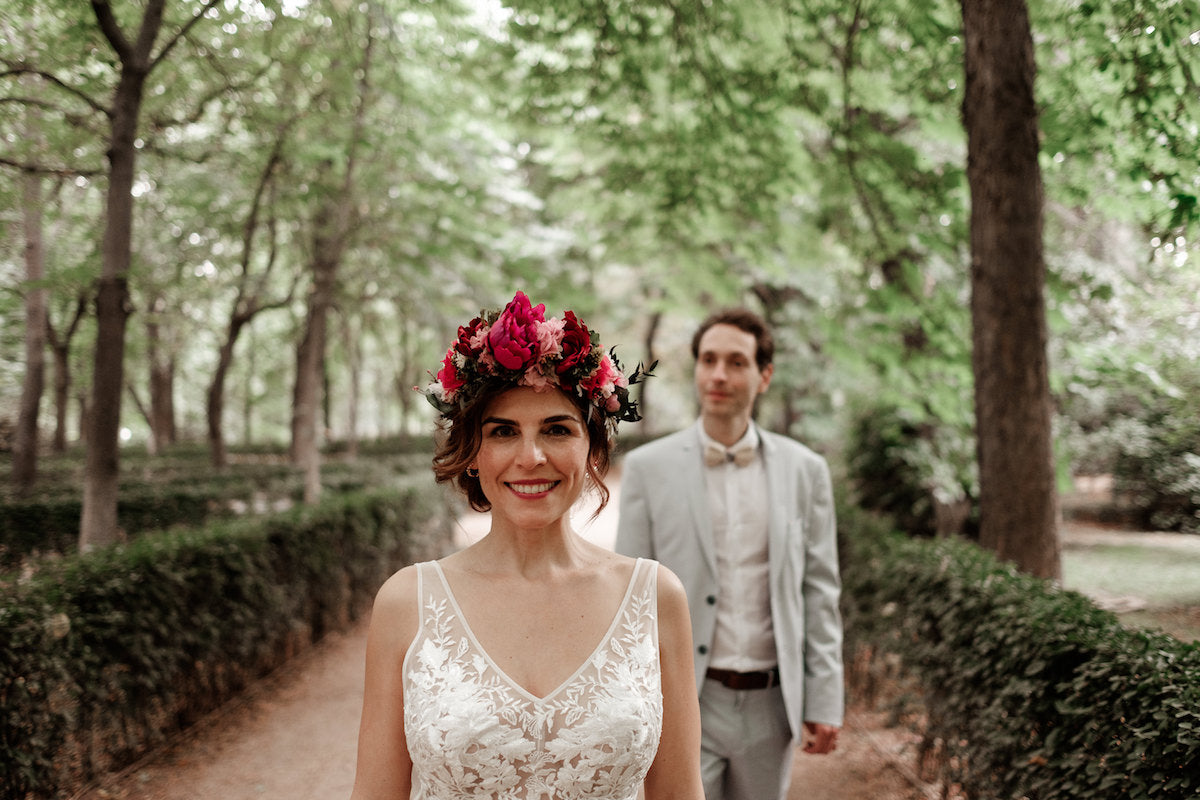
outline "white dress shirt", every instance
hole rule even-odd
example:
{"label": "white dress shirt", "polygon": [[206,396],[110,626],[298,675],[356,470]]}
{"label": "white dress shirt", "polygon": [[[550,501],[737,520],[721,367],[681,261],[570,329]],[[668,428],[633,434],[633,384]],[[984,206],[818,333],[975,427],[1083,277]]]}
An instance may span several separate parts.
{"label": "white dress shirt", "polygon": [[[751,425],[745,434],[729,451],[751,446],[758,456],[741,468],[731,460],[704,469],[717,559],[719,587],[716,608],[716,626],[709,666],[740,672],[762,671],[776,666],[777,659],[770,607],[768,552],[768,526],[766,474],[755,427]],[[722,446],[709,437],[700,426],[700,435],[704,446]]]}

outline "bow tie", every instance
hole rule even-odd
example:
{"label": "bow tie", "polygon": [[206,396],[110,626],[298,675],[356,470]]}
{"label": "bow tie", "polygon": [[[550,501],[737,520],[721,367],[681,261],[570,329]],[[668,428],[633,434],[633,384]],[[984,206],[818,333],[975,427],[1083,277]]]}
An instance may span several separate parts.
{"label": "bow tie", "polygon": [[707,466],[714,467],[726,462],[732,462],[741,467],[748,465],[755,459],[756,451],[752,446],[746,445],[733,449],[728,450],[719,444],[710,443],[705,446],[704,458]]}

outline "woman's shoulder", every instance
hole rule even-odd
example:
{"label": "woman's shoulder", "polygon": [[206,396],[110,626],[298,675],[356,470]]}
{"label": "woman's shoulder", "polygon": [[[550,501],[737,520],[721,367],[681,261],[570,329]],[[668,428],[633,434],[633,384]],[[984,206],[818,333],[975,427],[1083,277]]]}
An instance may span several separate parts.
{"label": "woman's shoulder", "polygon": [[672,570],[659,562],[649,559],[640,559],[651,565],[655,571],[656,577],[657,590],[660,606],[665,602],[679,604],[686,610],[687,606],[687,596],[682,582]]}
{"label": "woman's shoulder", "polygon": [[418,566],[414,564],[402,568],[385,581],[377,592],[371,614],[369,646],[383,648],[398,655],[408,648],[419,627],[419,600],[418,596],[419,576]]}
{"label": "woman's shoulder", "polygon": [[398,611],[409,605],[416,605],[421,572],[424,568],[422,564],[410,564],[397,571],[384,582],[376,594],[375,603],[375,613],[382,611]]}

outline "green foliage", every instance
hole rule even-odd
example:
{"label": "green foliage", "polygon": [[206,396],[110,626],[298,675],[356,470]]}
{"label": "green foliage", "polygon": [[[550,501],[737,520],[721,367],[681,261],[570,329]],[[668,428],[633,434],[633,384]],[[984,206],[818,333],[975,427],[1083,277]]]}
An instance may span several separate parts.
{"label": "green foliage", "polygon": [[[1052,156],[1047,186],[1074,204],[1098,205],[1115,218],[1138,219],[1159,234],[1171,236],[1193,229],[1198,222],[1196,198],[1200,191],[1194,157],[1200,146],[1200,133],[1194,121],[1200,117],[1200,100],[1194,67],[1199,46],[1195,6],[1186,2],[1141,0],[1082,1],[1033,4],[1034,29],[1040,31],[1038,87],[1045,152]],[[1096,187],[1097,170],[1107,185]]]}
{"label": "green foliage", "polygon": [[1200,533],[1200,420],[1196,399],[1200,394],[1200,370],[1191,359],[1172,354],[1150,361],[1116,366],[1101,373],[1108,382],[1098,387],[1077,383],[1065,397],[1064,410],[1068,424],[1068,440],[1076,452],[1075,459],[1091,471],[1113,473],[1114,491],[1122,506],[1136,515],[1138,524],[1154,529]]}
{"label": "green foliage", "polygon": [[1183,644],[1164,635],[1129,631],[1083,596],[1015,571],[969,542],[957,539],[921,540],[881,532],[878,523],[844,513],[844,604],[848,654],[869,650],[898,656],[905,672],[919,683],[929,722],[926,738],[945,747],[942,766],[948,780],[960,782],[969,796],[1066,800],[1088,797],[1155,798],[1194,798],[1200,791],[1200,646]]}
{"label": "green foliage", "polygon": [[1190,382],[1178,386],[1178,393],[1160,395],[1137,411],[1136,415],[1117,420],[1111,428],[1118,450],[1113,465],[1114,491],[1139,514],[1143,523],[1154,529],[1200,533],[1200,417],[1197,413],[1196,394],[1200,389],[1200,372],[1189,364]]}
{"label": "green foliage", "polygon": [[890,515],[901,529],[914,536],[928,536],[940,533],[962,533],[973,537],[978,531],[978,478],[975,466],[973,429],[969,424],[955,427],[919,409],[879,403],[863,403],[851,420],[845,457],[849,477],[854,485],[857,502],[865,508]]}
{"label": "green foliage", "polygon": [[448,547],[442,495],[425,477],[397,489],[350,495],[288,514],[153,537],[44,566],[31,582],[0,587],[0,700],[0,761],[13,767],[0,775],[0,796],[48,799],[76,789],[99,772],[130,763],[170,733],[185,726],[328,631],[345,627],[363,611],[386,576],[403,564],[439,555]]}

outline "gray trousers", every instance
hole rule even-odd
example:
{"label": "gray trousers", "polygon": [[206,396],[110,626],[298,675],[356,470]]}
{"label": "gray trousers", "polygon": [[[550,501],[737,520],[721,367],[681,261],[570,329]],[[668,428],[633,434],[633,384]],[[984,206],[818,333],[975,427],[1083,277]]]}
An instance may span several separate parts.
{"label": "gray trousers", "polygon": [[787,719],[781,690],[778,686],[767,689],[735,691],[712,679],[705,679],[700,696],[702,733],[701,752],[701,769],[706,800],[784,800],[789,788],[793,755],[793,739]]}

